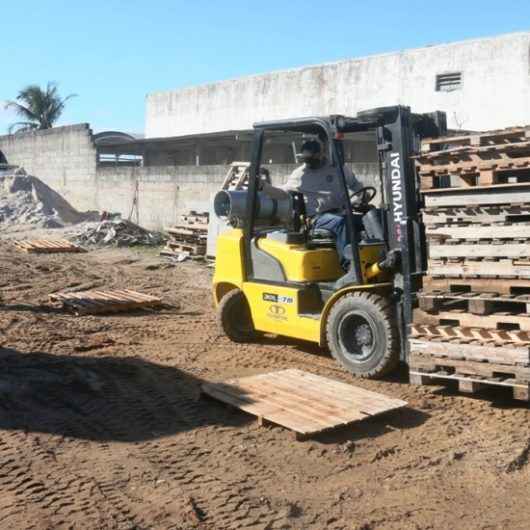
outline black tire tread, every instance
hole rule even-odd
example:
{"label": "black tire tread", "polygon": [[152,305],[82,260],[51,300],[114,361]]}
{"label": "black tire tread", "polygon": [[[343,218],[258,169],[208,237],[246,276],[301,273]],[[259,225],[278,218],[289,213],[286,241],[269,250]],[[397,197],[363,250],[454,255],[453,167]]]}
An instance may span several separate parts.
{"label": "black tire tread", "polygon": [[372,379],[381,378],[395,370],[399,363],[399,339],[397,330],[393,324],[393,317],[392,304],[390,299],[376,294],[364,291],[356,291],[345,295],[337,301],[329,313],[326,324],[326,337],[332,355],[338,363],[346,369],[343,365],[335,350],[332,346],[333,342],[331,335],[332,333],[331,328],[335,317],[341,306],[348,300],[361,298],[374,306],[381,316],[387,331],[387,339],[385,353],[380,363],[372,370],[362,373],[354,373],[358,377]]}
{"label": "black tire tread", "polygon": [[235,288],[224,295],[219,304],[217,310],[217,323],[220,330],[232,341],[238,343],[243,343],[250,342],[257,336],[254,330],[248,333],[243,333],[233,326],[230,313],[235,304],[247,303],[244,293],[239,289]]}

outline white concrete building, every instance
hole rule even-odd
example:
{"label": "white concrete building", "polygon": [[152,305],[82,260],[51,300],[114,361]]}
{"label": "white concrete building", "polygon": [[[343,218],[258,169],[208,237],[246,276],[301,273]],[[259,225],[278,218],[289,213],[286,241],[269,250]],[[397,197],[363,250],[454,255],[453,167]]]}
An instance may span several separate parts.
{"label": "white concrete building", "polygon": [[146,137],[164,137],[248,129],[257,121],[303,116],[338,113],[353,115],[361,110],[400,103],[411,106],[416,113],[443,109],[447,114],[449,128],[479,130],[499,128],[530,123],[530,31],[493,37],[470,40],[281,71],[199,86],[149,94],[146,101]]}

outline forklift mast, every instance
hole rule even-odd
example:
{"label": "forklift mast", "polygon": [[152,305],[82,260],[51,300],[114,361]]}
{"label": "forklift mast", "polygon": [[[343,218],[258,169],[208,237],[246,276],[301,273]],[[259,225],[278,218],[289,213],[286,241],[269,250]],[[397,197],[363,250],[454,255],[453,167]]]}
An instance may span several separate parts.
{"label": "forklift mast", "polygon": [[412,312],[416,293],[421,286],[421,278],[426,266],[426,244],[424,231],[419,219],[420,207],[420,196],[413,156],[419,152],[421,138],[436,137],[446,134],[446,117],[444,112],[437,112],[430,114],[412,114],[409,107],[399,106],[376,110],[380,115],[379,124],[376,130],[381,176],[382,191],[385,214],[383,221],[387,238],[387,251],[398,250],[400,255],[401,266],[394,277],[394,289],[398,319],[401,331],[401,359],[406,361],[408,354],[408,327],[412,321]]}

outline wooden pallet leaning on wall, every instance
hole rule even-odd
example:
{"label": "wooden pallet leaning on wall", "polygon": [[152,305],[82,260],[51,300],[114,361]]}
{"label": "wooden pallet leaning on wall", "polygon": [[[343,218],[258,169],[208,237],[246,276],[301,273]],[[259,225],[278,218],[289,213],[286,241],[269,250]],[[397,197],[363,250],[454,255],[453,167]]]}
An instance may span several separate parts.
{"label": "wooden pallet leaning on wall", "polygon": [[29,253],[77,253],[86,252],[86,250],[76,245],[65,239],[59,239],[53,240],[41,239],[39,240],[24,240],[14,241],[13,243],[18,250]]}
{"label": "wooden pallet leaning on wall", "polygon": [[248,162],[235,161],[230,164],[226,175],[222,184],[221,189],[226,190],[243,190],[248,188],[248,180],[250,163]]}

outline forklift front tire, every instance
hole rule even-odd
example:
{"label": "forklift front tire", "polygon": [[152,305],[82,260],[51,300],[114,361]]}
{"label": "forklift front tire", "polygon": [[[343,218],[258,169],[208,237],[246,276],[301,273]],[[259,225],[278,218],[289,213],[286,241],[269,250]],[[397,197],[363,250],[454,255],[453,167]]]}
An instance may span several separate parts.
{"label": "forklift front tire", "polygon": [[394,369],[399,362],[398,335],[394,323],[390,301],[376,294],[358,291],[348,294],[339,299],[331,309],[327,322],[327,341],[333,357],[348,371],[356,376],[374,379],[386,375]]}
{"label": "forklift front tire", "polygon": [[234,342],[241,343],[250,342],[257,336],[253,324],[250,309],[246,298],[243,292],[239,289],[233,289],[222,298],[217,309],[217,318],[219,326],[226,336]]}

